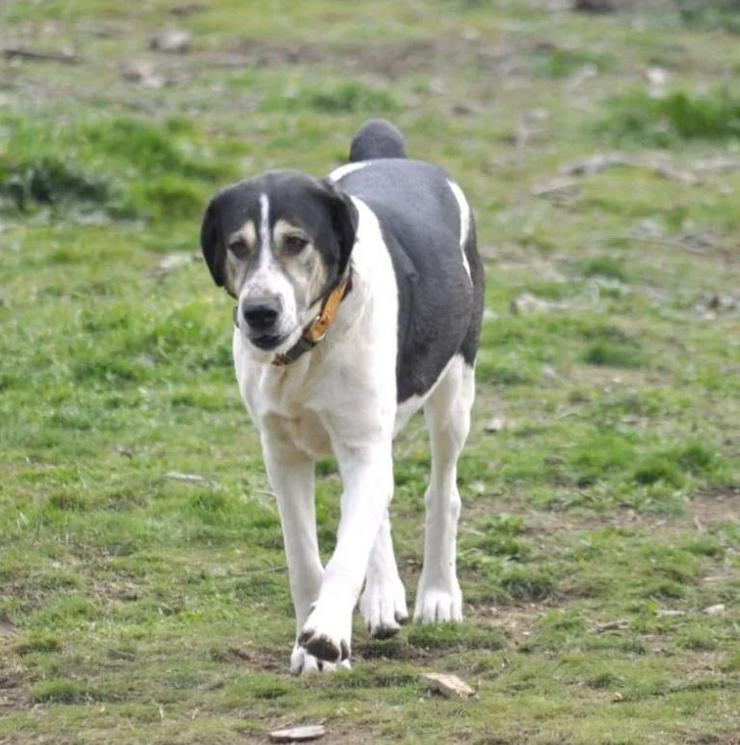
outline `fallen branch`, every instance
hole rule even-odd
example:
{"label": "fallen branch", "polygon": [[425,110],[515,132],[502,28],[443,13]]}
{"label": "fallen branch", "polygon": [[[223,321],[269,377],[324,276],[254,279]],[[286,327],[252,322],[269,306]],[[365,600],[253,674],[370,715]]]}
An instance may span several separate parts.
{"label": "fallen branch", "polygon": [[620,241],[631,241],[650,244],[663,245],[668,247],[679,248],[688,252],[698,254],[705,254],[703,250],[695,246],[688,245],[680,239],[669,239],[657,237],[636,236],[629,234],[608,236],[592,239],[596,242],[604,243]]}
{"label": "fallen branch", "polygon": [[565,176],[575,176],[592,175],[612,167],[623,167],[640,168],[650,170],[659,177],[691,185],[701,184],[701,178],[691,170],[681,170],[665,160],[652,157],[629,157],[619,153],[608,153],[596,155],[566,164],[559,171]]}
{"label": "fallen branch", "polygon": [[68,64],[77,64],[81,62],[81,58],[72,52],[66,51],[57,53],[51,52],[43,52],[20,47],[5,47],[2,51],[4,57],[8,59],[20,58],[34,61],[53,62]]}

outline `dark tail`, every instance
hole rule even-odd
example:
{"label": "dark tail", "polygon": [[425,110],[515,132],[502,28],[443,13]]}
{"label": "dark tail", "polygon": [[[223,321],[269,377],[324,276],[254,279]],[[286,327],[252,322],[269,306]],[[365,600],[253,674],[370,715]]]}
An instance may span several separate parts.
{"label": "dark tail", "polygon": [[352,139],[349,156],[349,161],[354,162],[377,159],[390,158],[406,158],[404,137],[400,130],[388,121],[381,119],[373,119],[366,122],[356,133]]}

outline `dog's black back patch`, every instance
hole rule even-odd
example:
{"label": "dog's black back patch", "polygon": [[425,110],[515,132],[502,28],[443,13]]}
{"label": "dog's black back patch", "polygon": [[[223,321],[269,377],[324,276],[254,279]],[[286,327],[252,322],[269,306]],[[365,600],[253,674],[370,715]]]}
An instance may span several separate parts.
{"label": "dog's black back patch", "polygon": [[414,395],[423,395],[429,390],[453,356],[461,352],[468,364],[473,365],[478,343],[483,305],[483,274],[475,243],[473,218],[464,248],[471,274],[466,270],[460,245],[460,208],[443,170],[425,162],[403,159],[384,159],[372,162],[342,177],[338,185],[346,192],[363,200],[377,216],[392,260],[398,286],[399,300],[397,376],[398,401],[402,402]]}

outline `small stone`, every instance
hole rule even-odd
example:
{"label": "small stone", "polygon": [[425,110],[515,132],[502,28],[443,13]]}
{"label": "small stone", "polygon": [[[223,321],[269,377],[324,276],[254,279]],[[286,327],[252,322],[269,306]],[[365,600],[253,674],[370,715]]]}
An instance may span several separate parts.
{"label": "small stone", "polygon": [[178,54],[183,54],[189,51],[192,40],[192,34],[183,30],[167,30],[157,34],[150,39],[149,45],[151,49],[162,52]]}
{"label": "small stone", "polygon": [[323,737],[326,733],[324,725],[307,725],[273,731],[269,733],[269,739],[273,742],[298,742],[315,740]]}
{"label": "small stone", "polygon": [[506,418],[500,414],[495,415],[485,424],[484,429],[487,433],[496,433],[502,431],[506,426]]}
{"label": "small stone", "polygon": [[133,60],[126,63],[121,70],[121,75],[126,81],[137,83],[145,87],[156,89],[162,88],[167,82],[161,75],[157,74],[155,66],[149,61],[145,60]]}
{"label": "small stone", "polygon": [[547,364],[542,366],[541,371],[543,377],[547,380],[552,382],[557,381],[558,377],[557,372],[553,366]]}
{"label": "small stone", "polygon": [[512,314],[520,315],[532,312],[548,312],[558,308],[557,304],[546,301],[535,296],[528,292],[524,292],[511,301],[510,306],[510,310]]}
{"label": "small stone", "polygon": [[721,614],[725,612],[725,604],[716,604],[707,607],[703,609],[703,613],[709,615],[717,615]]}

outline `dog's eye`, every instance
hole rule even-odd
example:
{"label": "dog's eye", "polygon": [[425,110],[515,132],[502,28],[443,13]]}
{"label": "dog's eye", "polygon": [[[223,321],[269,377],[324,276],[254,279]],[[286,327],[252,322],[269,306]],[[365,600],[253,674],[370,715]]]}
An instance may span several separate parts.
{"label": "dog's eye", "polygon": [[301,236],[295,235],[289,235],[285,237],[283,244],[284,251],[290,255],[295,255],[301,252],[305,248],[309,241]]}
{"label": "dog's eye", "polygon": [[237,239],[229,244],[229,250],[238,258],[245,258],[247,251],[247,245],[244,239]]}

